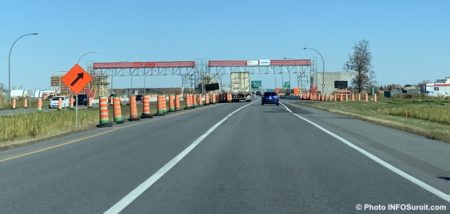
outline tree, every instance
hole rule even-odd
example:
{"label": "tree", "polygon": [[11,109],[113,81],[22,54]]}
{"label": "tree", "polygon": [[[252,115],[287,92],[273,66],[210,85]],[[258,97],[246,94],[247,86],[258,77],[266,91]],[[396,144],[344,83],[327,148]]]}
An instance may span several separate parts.
{"label": "tree", "polygon": [[349,59],[344,66],[347,71],[351,70],[357,73],[355,77],[353,78],[352,83],[353,87],[359,92],[375,85],[376,84],[374,71],[372,69],[373,67],[371,63],[372,58],[372,54],[369,50],[369,42],[366,40],[361,40],[355,44],[353,48],[354,50],[352,55],[349,55]]}
{"label": "tree", "polygon": [[203,81],[201,81],[205,84],[209,84],[212,83],[213,79],[211,76],[205,76],[207,75],[203,76]]}

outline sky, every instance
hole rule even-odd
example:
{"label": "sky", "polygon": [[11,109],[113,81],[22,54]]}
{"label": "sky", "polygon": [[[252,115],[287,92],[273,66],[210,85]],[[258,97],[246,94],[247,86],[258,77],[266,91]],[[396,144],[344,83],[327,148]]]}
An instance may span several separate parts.
{"label": "sky", "polygon": [[[186,60],[205,59],[244,59],[318,58],[317,54],[301,47],[311,47],[320,51],[324,57],[326,71],[342,71],[355,43],[363,39],[368,40],[373,57],[372,62],[377,82],[382,85],[394,83],[403,84],[417,83],[424,80],[433,81],[450,75],[450,0],[355,0],[327,1],[279,0],[267,1],[223,0],[219,1],[135,0],[124,1],[114,0],[67,0],[63,1],[45,0],[0,0],[0,83],[8,84],[8,54],[13,41],[23,34],[37,32],[38,36],[27,36],[18,41],[13,49],[11,57],[11,87],[21,87],[25,89],[50,88],[50,76],[70,69],[82,54],[91,51],[99,51],[83,58],[80,64],[85,67],[93,62]],[[147,77],[146,85],[152,87],[180,87],[181,77]],[[114,79],[114,87],[130,87],[130,77]],[[261,76],[264,88],[274,87],[273,75]],[[132,84],[136,87],[142,87],[143,79],[135,77]],[[320,60],[318,64],[320,71],[322,66]]]}

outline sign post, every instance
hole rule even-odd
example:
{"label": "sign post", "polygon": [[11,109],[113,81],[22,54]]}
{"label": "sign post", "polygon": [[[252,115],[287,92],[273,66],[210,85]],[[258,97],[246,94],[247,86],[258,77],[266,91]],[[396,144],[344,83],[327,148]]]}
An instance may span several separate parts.
{"label": "sign post", "polygon": [[79,64],[75,64],[64,76],[62,79],[63,82],[70,90],[76,94],[76,100],[75,113],[76,111],[75,126],[77,129],[78,125],[78,103],[79,105],[78,96],[79,92],[92,80],[92,78]]}

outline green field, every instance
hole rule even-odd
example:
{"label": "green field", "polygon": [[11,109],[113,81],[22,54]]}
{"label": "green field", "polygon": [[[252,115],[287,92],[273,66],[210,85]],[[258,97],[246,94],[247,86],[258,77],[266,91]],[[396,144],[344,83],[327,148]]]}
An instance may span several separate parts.
{"label": "green field", "polygon": [[[79,123],[78,127],[75,127],[75,111],[66,109],[60,111],[40,112],[2,116],[0,118],[0,149],[2,149],[28,143],[32,140],[44,139],[44,138],[79,130],[83,130],[89,128],[94,128],[99,122],[99,111],[97,107],[93,109],[84,109],[79,111]],[[129,119],[129,106],[123,104],[122,109],[122,116],[124,120]],[[156,114],[156,103],[151,103],[151,113]],[[112,105],[109,108],[109,113],[110,121],[113,121]],[[138,104],[138,115],[140,116],[142,112],[142,106]],[[183,110],[184,104],[182,101],[181,107]]]}
{"label": "green field", "polygon": [[376,102],[301,102],[301,105],[305,105],[333,112],[349,115],[357,118],[400,129],[423,135],[430,138],[445,141],[450,143],[450,100],[442,98],[419,97],[417,98],[383,98]]}

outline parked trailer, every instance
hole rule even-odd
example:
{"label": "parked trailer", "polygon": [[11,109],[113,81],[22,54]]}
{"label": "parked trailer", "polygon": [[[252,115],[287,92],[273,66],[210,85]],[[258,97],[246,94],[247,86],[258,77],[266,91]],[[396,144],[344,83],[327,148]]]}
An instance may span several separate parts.
{"label": "parked trailer", "polygon": [[250,77],[250,73],[248,72],[232,72],[230,73],[231,77],[230,76],[231,84],[231,88],[232,98],[233,102],[237,102],[241,100],[246,100],[244,101],[250,102],[251,100],[251,92]]}

